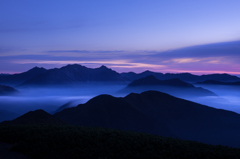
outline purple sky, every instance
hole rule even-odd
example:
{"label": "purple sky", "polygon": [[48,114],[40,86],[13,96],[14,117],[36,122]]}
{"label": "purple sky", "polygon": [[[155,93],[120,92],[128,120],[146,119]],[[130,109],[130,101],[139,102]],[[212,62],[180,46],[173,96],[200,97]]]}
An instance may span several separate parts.
{"label": "purple sky", "polygon": [[69,64],[77,63],[93,68],[105,65],[119,72],[126,72],[130,71],[141,72],[147,70],[162,72],[189,72],[195,74],[226,73],[233,74],[240,74],[240,22],[239,18],[240,12],[239,8],[240,4],[240,0],[203,0],[199,1],[185,0],[113,0],[53,0],[49,1],[45,0],[40,1],[24,0],[0,0],[0,73],[13,73],[26,71],[35,66],[49,68],[60,67]]}

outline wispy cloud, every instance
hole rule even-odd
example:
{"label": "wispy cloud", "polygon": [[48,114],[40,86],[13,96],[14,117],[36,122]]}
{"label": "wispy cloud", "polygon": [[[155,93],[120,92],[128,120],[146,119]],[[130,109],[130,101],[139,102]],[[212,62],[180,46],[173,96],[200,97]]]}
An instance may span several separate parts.
{"label": "wispy cloud", "polygon": [[95,63],[100,64],[121,64],[128,63],[128,62],[124,60],[120,60],[106,61],[83,61],[71,60],[57,61],[59,60],[54,61],[42,60],[15,60],[13,61],[12,62],[12,63],[25,64],[33,63],[40,64],[97,64]]}
{"label": "wispy cloud", "polygon": [[154,64],[140,63],[130,62],[126,60],[121,60],[103,61],[72,61],[74,60],[68,61],[54,61],[36,60],[14,60],[16,61],[12,61],[12,63],[23,64],[55,64],[59,65],[74,64],[95,64],[108,65],[114,68],[154,68],[164,68],[167,66]]}
{"label": "wispy cloud", "polygon": [[[7,60],[13,64],[25,65],[29,64],[33,65],[50,66],[57,66],[75,63],[93,67],[97,67],[100,65],[105,65],[109,67],[114,68],[121,71],[138,71],[138,72],[146,70],[146,69],[159,72],[185,72],[200,73],[204,72],[221,73],[227,72],[233,74],[239,74],[240,70],[240,49],[238,52],[238,43],[240,44],[240,42],[229,42],[230,43],[220,45],[212,44],[186,48],[177,50],[161,52],[153,51],[138,51],[110,50],[80,50],[75,49],[71,50],[52,50],[46,51],[39,55],[26,55],[6,57],[2,56],[0,61]],[[218,50],[221,48],[224,48],[225,54],[222,53],[218,54]],[[233,44],[232,48],[230,44]],[[232,52],[230,51],[235,50]]]}
{"label": "wispy cloud", "polygon": [[177,63],[189,63],[202,61],[200,59],[192,58],[176,58],[178,59],[173,59],[171,60]]}
{"label": "wispy cloud", "polygon": [[188,47],[180,49],[166,51],[162,52],[154,51],[149,51],[151,52],[153,57],[157,58],[195,58],[214,57],[240,57],[240,41],[235,41],[233,42],[228,42],[212,44],[203,45]]}
{"label": "wispy cloud", "polygon": [[46,53],[97,53],[102,54],[117,53],[124,53],[127,51],[121,50],[93,50],[95,51],[91,50],[48,50],[50,51],[46,51]]}
{"label": "wispy cloud", "polygon": [[91,51],[87,50],[48,50],[50,51],[46,51],[46,53],[88,53]]}
{"label": "wispy cloud", "polygon": [[25,51],[25,49],[18,47],[8,47],[0,46],[0,57],[1,55],[5,55],[5,56],[10,54],[8,53],[17,52],[22,51],[20,52]]}

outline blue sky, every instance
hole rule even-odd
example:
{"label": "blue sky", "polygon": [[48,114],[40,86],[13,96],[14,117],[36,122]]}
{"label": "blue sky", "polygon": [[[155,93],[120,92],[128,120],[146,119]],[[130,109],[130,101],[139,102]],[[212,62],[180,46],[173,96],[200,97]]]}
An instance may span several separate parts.
{"label": "blue sky", "polygon": [[[90,67],[97,67],[105,65],[119,72],[126,72],[131,71],[140,72],[145,70],[149,70],[161,72],[190,72],[195,74],[212,73],[223,73],[240,74],[240,65],[238,60],[240,52],[239,46],[240,36],[240,0],[203,0],[199,1],[185,0],[171,0],[167,1],[163,0],[47,0],[0,0],[0,72],[5,73],[12,73],[25,71],[35,66],[43,67],[47,68],[60,67],[69,63],[78,63]],[[206,44],[216,43],[210,49]],[[184,51],[185,47],[191,47]],[[199,47],[190,48],[196,45]],[[220,50],[224,47],[225,51]]]}

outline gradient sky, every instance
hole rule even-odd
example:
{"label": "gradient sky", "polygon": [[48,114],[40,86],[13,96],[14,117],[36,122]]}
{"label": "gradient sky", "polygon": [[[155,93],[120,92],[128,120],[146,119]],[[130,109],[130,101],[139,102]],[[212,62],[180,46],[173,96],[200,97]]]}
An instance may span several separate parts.
{"label": "gradient sky", "polygon": [[201,0],[197,1],[189,0],[0,0],[0,73],[15,73],[25,71],[35,66],[49,68],[60,67],[64,65],[76,63],[93,68],[105,65],[119,72],[126,72],[130,71],[141,72],[147,70],[162,72],[189,72],[195,74],[221,73],[240,74],[240,0]]}

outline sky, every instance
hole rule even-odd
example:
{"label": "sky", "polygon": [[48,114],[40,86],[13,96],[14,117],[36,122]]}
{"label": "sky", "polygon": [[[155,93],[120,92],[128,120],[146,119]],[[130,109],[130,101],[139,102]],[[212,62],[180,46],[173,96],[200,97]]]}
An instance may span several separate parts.
{"label": "sky", "polygon": [[43,67],[48,69],[76,63],[92,68],[100,67],[102,65],[109,67],[118,72],[126,72],[133,71],[138,73],[147,70],[164,73],[169,72],[173,73],[188,72],[195,74],[228,73],[236,75],[240,75],[240,0],[203,0],[199,1],[187,0],[77,0],[0,0],[0,73],[17,73],[26,71],[36,66]]}

